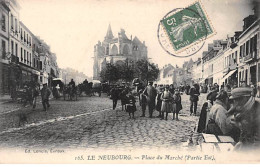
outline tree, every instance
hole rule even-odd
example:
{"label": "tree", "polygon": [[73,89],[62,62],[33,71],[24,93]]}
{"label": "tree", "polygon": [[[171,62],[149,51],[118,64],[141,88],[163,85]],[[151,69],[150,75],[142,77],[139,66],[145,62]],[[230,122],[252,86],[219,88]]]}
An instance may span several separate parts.
{"label": "tree", "polygon": [[104,81],[115,82],[119,79],[120,79],[120,73],[117,67],[114,65],[110,63],[107,63],[105,68],[102,69],[100,75],[100,76],[103,82]]}
{"label": "tree", "polygon": [[158,77],[159,73],[159,69],[154,63],[150,63],[146,60],[141,59],[136,62],[136,68],[135,72],[138,77],[138,78],[147,83],[149,81],[155,81]]}
{"label": "tree", "polygon": [[135,72],[134,67],[130,64],[129,63],[128,59],[127,59],[124,64],[117,64],[116,67],[118,70],[120,74],[120,79],[121,79],[127,82],[131,82],[134,78],[134,74]]}
{"label": "tree", "polygon": [[119,79],[123,80],[127,82],[131,82],[135,77],[137,77],[142,81],[146,83],[149,81],[155,81],[158,77],[159,73],[159,69],[158,68],[155,64],[151,63],[150,63],[146,60],[138,60],[135,65],[134,67],[131,62],[130,64],[128,60],[128,59],[124,62],[126,63],[118,64],[114,65],[110,63],[106,64],[106,66],[105,68],[101,70],[100,76],[103,82],[105,81],[114,82],[118,81]]}

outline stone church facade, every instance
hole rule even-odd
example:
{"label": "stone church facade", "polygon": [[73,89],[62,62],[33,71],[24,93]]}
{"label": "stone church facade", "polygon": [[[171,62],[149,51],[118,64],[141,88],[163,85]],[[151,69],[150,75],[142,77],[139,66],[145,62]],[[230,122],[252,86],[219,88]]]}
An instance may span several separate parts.
{"label": "stone church facade", "polygon": [[131,35],[130,39],[126,36],[125,31],[124,29],[121,29],[119,33],[118,33],[116,37],[115,37],[112,32],[110,24],[103,42],[98,41],[98,42],[94,47],[94,58],[93,75],[93,79],[96,80],[100,80],[100,74],[101,70],[105,67],[107,63],[118,64],[126,63],[129,65],[134,66],[136,61],[143,59],[147,60],[147,48],[145,44],[145,42],[141,42],[136,36],[132,40],[132,36]]}

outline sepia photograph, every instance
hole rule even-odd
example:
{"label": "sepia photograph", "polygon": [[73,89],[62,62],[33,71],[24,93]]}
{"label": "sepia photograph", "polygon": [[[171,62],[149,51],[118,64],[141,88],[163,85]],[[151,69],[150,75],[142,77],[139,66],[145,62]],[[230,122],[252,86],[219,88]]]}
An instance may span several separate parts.
{"label": "sepia photograph", "polygon": [[0,0],[0,164],[150,164],[260,164],[260,6],[260,0]]}

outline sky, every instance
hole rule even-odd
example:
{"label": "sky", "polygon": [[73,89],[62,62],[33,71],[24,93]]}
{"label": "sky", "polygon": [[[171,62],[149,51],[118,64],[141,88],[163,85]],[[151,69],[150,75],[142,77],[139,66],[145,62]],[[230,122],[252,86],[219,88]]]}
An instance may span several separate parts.
{"label": "sky", "polygon": [[178,65],[179,66],[185,61],[191,59],[196,60],[202,56],[202,52],[207,50],[207,44],[216,39],[226,39],[227,35],[232,36],[235,31],[242,30],[243,22],[243,18],[253,13],[249,0],[201,0],[210,20],[217,33],[216,35],[207,39],[205,45],[196,55],[186,58],[179,58],[168,55],[160,46],[157,37],[157,29],[159,22],[166,13],[176,8],[184,8],[195,2],[194,0],[163,0],[159,1],[151,0],[84,0],[18,0],[21,6],[20,15],[20,20],[30,29],[32,33],[44,40],[51,47],[51,51],[57,55],[57,64],[61,68],[71,67],[85,74],[90,77],[93,76],[93,68],[94,46],[99,41],[103,41],[109,24],[111,25],[112,31],[115,37],[122,27],[126,32],[128,38],[137,36],[141,41],[145,41],[148,51],[149,61],[159,65],[160,68],[166,64]]}

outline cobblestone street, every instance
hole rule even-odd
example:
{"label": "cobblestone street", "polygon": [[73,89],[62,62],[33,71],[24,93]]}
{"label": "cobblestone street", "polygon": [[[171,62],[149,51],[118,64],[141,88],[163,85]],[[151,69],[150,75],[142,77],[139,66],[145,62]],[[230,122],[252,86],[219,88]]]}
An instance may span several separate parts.
{"label": "cobblestone street", "polygon": [[[121,106],[119,101],[117,110],[112,110],[112,101],[104,95],[101,97],[80,97],[78,101],[50,100],[51,108],[46,112],[42,111],[42,107],[40,103],[37,106],[36,110],[32,111],[29,107],[9,112],[7,107],[1,114],[0,123],[0,148],[43,148],[47,147],[64,148],[86,148],[90,150],[97,149],[108,149],[129,150],[137,148],[146,149],[158,149],[162,148],[177,149],[182,149],[182,142],[187,142],[193,131],[198,118],[197,116],[189,116],[189,96],[182,94],[182,99],[183,109],[180,114],[179,121],[171,120],[172,116],[171,113],[167,121],[156,118],[140,117],[141,112],[139,107],[136,113],[136,119],[129,119],[128,113],[121,111]],[[198,112],[206,96],[202,94],[199,101]],[[27,123],[21,120],[24,115],[27,119]],[[158,116],[158,112],[154,111],[154,116]],[[22,122],[20,127],[18,121]],[[148,116],[148,110],[145,115]]]}

